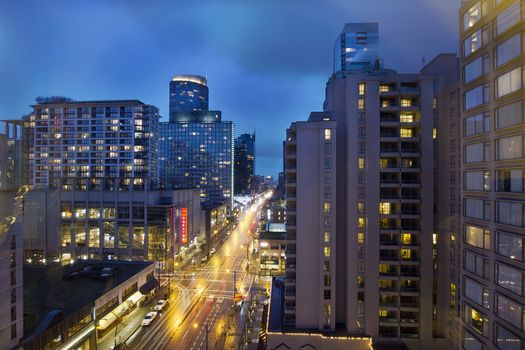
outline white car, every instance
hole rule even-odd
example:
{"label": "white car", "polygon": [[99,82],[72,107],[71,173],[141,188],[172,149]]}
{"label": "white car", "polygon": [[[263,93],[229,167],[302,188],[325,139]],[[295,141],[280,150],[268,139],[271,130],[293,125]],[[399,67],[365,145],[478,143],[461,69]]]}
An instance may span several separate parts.
{"label": "white car", "polygon": [[142,322],[143,327],[144,326],[147,326],[151,324],[154,319],[156,318],[157,314],[157,312],[153,312],[148,312]]}
{"label": "white car", "polygon": [[167,306],[168,302],[168,300],[162,299],[157,302],[158,303],[154,306],[154,310],[157,311],[161,311]]}
{"label": "white car", "polygon": [[210,255],[215,253],[216,251],[216,249],[215,248],[211,248],[210,253]]}

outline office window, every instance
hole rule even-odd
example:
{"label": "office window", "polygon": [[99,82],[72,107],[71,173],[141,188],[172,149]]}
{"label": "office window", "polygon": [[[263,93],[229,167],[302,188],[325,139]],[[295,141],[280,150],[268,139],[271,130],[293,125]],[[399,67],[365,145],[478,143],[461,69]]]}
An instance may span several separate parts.
{"label": "office window", "polygon": [[489,330],[489,322],[487,318],[480,312],[476,309],[467,304],[464,304],[464,321],[469,325],[476,331],[481,334],[487,337]]}
{"label": "office window", "polygon": [[470,225],[465,225],[464,229],[465,231],[465,243],[470,245],[489,250],[490,248],[490,230],[485,229],[483,228]]}
{"label": "office window", "polygon": [[488,113],[480,114],[465,118],[464,123],[464,135],[469,136],[483,133],[489,131],[490,127],[490,121]]}
{"label": "office window", "polygon": [[501,295],[497,295],[496,300],[496,311],[498,316],[513,325],[518,329],[525,330],[525,318],[524,320],[525,310],[518,303],[508,298]]}
{"label": "office window", "polygon": [[511,104],[507,105],[501,107],[496,110],[496,128],[499,129],[504,128],[523,123],[523,105],[522,101],[518,101]]}
{"label": "office window", "polygon": [[323,205],[323,212],[325,213],[329,213],[331,210],[331,203],[329,202],[324,202]]}
{"label": "office window", "polygon": [[525,344],[525,340],[511,332],[506,329],[498,324],[496,324],[496,344],[499,349],[504,350],[522,350]]}
{"label": "office window", "polygon": [[486,171],[466,171],[465,174],[465,189],[471,191],[490,191],[490,172]]}
{"label": "office window", "polygon": [[497,243],[496,252],[501,255],[508,257],[512,259],[520,261],[524,261],[524,237],[517,235],[499,231],[497,234]]}
{"label": "office window", "polygon": [[482,285],[467,277],[465,277],[464,282],[464,295],[481,306],[488,309],[490,308],[490,294],[488,289],[483,287]]}
{"label": "office window", "polygon": [[331,138],[331,129],[324,129],[324,139],[326,140],[330,140]]}
{"label": "office window", "polygon": [[520,21],[520,1],[516,0],[509,6],[497,16],[496,20],[495,31],[495,36],[499,36],[504,32],[512,27]]}
{"label": "office window", "polygon": [[361,96],[365,95],[365,85],[364,83],[360,83],[359,85],[358,83],[358,94]]}
{"label": "office window", "polygon": [[361,157],[359,157],[358,160],[358,168],[360,169],[364,169],[365,165],[365,158]]}
{"label": "office window", "polygon": [[465,39],[464,44],[464,56],[466,57],[475,52],[482,47],[482,30],[475,31],[472,35]]}
{"label": "office window", "polygon": [[464,217],[470,217],[475,218],[483,220],[490,220],[490,201],[481,199],[473,198],[464,198]]}
{"label": "office window", "polygon": [[489,101],[488,86],[484,85],[480,85],[468,91],[464,95],[464,105],[467,110],[478,106]]}
{"label": "office window", "polygon": [[476,2],[471,8],[467,10],[463,16],[463,30],[465,31],[472,27],[473,26],[480,20],[481,16],[481,7],[480,2]]}
{"label": "office window", "polygon": [[329,243],[330,241],[330,232],[326,231],[324,233],[324,241],[325,243]]}
{"label": "office window", "polygon": [[358,213],[364,213],[365,211],[365,203],[363,202],[358,202],[357,205]]}
{"label": "office window", "polygon": [[519,33],[509,39],[498,45],[495,51],[496,55],[495,60],[496,67],[498,67],[513,59],[518,56],[522,53],[522,35],[523,34]]}
{"label": "office window", "polygon": [[519,67],[508,72],[503,74],[496,78],[495,86],[496,88],[496,97],[501,97],[519,90],[522,88],[522,82],[523,68]]}
{"label": "office window", "polygon": [[359,110],[364,110],[365,108],[365,99],[361,98],[359,98],[357,102],[357,106]]}
{"label": "office window", "polygon": [[496,262],[496,281],[499,286],[515,293],[519,295],[523,295],[523,273],[519,270],[515,268],[505,265]]}
{"label": "office window", "polygon": [[523,215],[523,209],[524,211],[523,203],[519,202],[496,201],[496,208],[497,222],[510,225],[524,227]]}
{"label": "office window", "polygon": [[490,160],[490,142],[481,142],[479,143],[469,144],[465,146],[464,151],[465,159],[465,163],[471,163],[482,162]]}
{"label": "office window", "polygon": [[362,244],[365,242],[365,237],[364,232],[358,232],[357,235],[357,243]]}

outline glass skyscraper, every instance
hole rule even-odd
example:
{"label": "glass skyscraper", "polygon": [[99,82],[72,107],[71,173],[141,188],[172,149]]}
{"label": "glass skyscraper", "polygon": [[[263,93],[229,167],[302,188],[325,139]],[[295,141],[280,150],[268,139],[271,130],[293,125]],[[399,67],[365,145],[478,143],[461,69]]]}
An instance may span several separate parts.
{"label": "glass skyscraper", "polygon": [[230,121],[222,121],[220,111],[210,111],[197,114],[187,122],[181,122],[173,121],[160,123],[160,131],[159,150],[160,154],[159,163],[161,178],[161,186],[166,189],[197,188],[201,189],[201,197],[202,203],[227,203],[232,206],[233,196],[233,160],[234,124]]}
{"label": "glass skyscraper", "polygon": [[182,116],[178,112],[204,111],[208,111],[208,92],[207,81],[205,77],[194,75],[179,75],[172,78],[170,82],[170,93],[169,104],[170,120],[177,118],[177,115]]}
{"label": "glass skyscraper", "polygon": [[235,139],[235,194],[242,194],[244,195],[249,194],[254,190],[255,160],[255,133],[251,134],[243,134]]}
{"label": "glass skyscraper", "polygon": [[360,70],[368,66],[374,65],[378,57],[378,46],[379,42],[378,23],[346,23],[342,32],[337,39],[334,45],[334,74],[340,74],[346,71],[356,70]]}

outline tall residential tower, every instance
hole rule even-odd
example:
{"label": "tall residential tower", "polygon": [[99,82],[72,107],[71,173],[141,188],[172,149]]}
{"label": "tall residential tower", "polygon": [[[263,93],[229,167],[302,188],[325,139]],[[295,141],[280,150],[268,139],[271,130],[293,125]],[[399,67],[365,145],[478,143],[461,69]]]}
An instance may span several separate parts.
{"label": "tall residential tower", "polygon": [[460,12],[460,37],[462,78],[461,82],[462,120],[460,139],[462,150],[462,207],[461,223],[456,233],[462,264],[456,266],[455,274],[458,278],[453,290],[458,297],[454,299],[460,319],[459,346],[465,349],[522,349],[525,345],[525,136],[524,111],[525,61],[524,56],[525,2],[518,0],[474,1],[463,1]]}

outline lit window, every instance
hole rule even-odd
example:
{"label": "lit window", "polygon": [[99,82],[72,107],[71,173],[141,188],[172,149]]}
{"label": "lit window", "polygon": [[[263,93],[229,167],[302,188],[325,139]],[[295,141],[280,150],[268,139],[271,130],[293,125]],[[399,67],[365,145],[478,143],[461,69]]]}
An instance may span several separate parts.
{"label": "lit window", "polygon": [[436,139],[437,137],[437,128],[433,128],[433,139]]}
{"label": "lit window", "polygon": [[358,101],[358,109],[360,110],[364,110],[365,108],[365,100],[363,98],[359,98]]}
{"label": "lit window", "polygon": [[360,213],[364,213],[365,211],[365,209],[364,202],[358,202],[357,206],[358,208],[358,212]]}
{"label": "lit window", "polygon": [[481,11],[480,2],[475,3],[470,9],[467,10],[463,17],[463,30],[466,31],[477,23],[481,17]]}
{"label": "lit window", "polygon": [[329,243],[330,241],[330,233],[327,231],[325,231],[324,234],[324,241],[325,243]]}
{"label": "lit window", "polygon": [[360,169],[364,169],[365,165],[365,158],[360,157],[359,159],[358,157],[358,168]]}
{"label": "lit window", "polygon": [[323,210],[325,213],[329,213],[331,209],[331,205],[330,202],[324,202],[323,206]]}
{"label": "lit window", "polygon": [[410,123],[414,122],[414,116],[413,114],[401,113],[400,116],[400,122],[405,123]]}
{"label": "lit window", "polygon": [[404,259],[410,259],[411,257],[411,250],[409,249],[402,249],[400,250],[401,256],[401,258]]}
{"label": "lit window", "polygon": [[329,246],[325,246],[324,249],[324,256],[326,257],[330,257],[330,248]]}
{"label": "lit window", "polygon": [[384,214],[387,215],[391,213],[391,203],[387,202],[382,202],[379,204],[379,208],[380,214]]}
{"label": "lit window", "polygon": [[358,228],[364,228],[365,226],[365,218],[363,217],[359,217],[358,220]]}
{"label": "lit window", "polygon": [[324,136],[325,140],[330,140],[331,138],[331,129],[325,129],[324,132]]}
{"label": "lit window", "polygon": [[401,237],[402,243],[404,245],[410,245],[412,240],[412,235],[407,233],[403,233]]}
{"label": "lit window", "polygon": [[380,85],[379,89],[380,93],[390,92],[388,91],[390,91],[390,87],[387,85]]}
{"label": "lit window", "polygon": [[365,240],[364,232],[358,232],[357,235],[357,241],[359,244],[363,244]]}
{"label": "lit window", "polygon": [[379,309],[379,317],[387,317],[388,313],[388,311],[383,309]]}
{"label": "lit window", "polygon": [[364,83],[360,83],[358,86],[358,92],[360,96],[366,95],[365,94],[365,85]]}
{"label": "lit window", "polygon": [[402,98],[400,102],[402,108],[403,107],[411,107],[412,105],[412,100],[407,98]]}
{"label": "lit window", "polygon": [[413,137],[413,129],[409,128],[400,128],[400,137],[403,138],[409,138]]}

